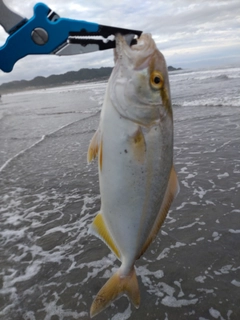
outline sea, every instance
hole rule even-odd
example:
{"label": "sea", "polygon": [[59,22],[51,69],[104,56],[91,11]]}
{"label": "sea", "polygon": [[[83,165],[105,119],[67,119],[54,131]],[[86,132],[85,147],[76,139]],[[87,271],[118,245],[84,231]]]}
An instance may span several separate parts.
{"label": "sea", "polygon": [[[102,81],[2,95],[0,103],[0,320],[90,320],[89,307],[98,291],[120,264],[118,260],[101,241],[88,233],[88,228],[100,207],[100,200],[97,161],[87,165],[87,153],[89,142],[97,128],[107,82]],[[146,320],[240,320],[240,94],[240,67],[225,67],[211,69],[181,70],[169,73],[174,117],[174,161],[180,185],[180,190],[156,239],[145,254],[135,263],[141,294],[141,306],[137,311],[124,296],[113,303],[104,311],[97,316],[95,320]]]}

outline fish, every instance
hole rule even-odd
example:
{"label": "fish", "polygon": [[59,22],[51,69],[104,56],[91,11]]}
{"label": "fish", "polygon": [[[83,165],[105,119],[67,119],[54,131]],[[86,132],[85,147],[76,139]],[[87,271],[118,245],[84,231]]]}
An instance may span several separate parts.
{"label": "fish", "polygon": [[179,185],[173,162],[173,114],[167,66],[163,54],[159,51],[150,33],[144,33],[131,45],[125,37],[119,34],[116,37],[116,46],[114,54],[115,65],[108,82],[106,90],[98,128],[90,142],[87,158],[89,163],[98,156],[98,168],[101,202],[101,206],[89,229],[89,233],[95,235],[105,243],[121,262],[121,266],[110,278],[97,294],[90,308],[90,317],[95,316],[106,308],[115,300],[125,294],[137,309],[140,304],[140,292],[135,267],[135,263],[144,253],[155,238],[166,217],[171,204],[179,191]]}

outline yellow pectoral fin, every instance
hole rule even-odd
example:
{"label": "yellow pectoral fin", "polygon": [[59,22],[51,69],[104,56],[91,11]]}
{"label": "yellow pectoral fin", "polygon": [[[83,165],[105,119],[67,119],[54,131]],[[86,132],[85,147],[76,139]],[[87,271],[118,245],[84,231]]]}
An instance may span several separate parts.
{"label": "yellow pectoral fin", "polygon": [[175,170],[174,167],[172,167],[168,184],[162,204],[158,215],[156,219],[152,229],[138,257],[142,256],[156,236],[166,217],[172,202],[177,195],[179,191],[179,187],[177,175]]}
{"label": "yellow pectoral fin", "polygon": [[99,146],[101,137],[99,128],[95,133],[93,137],[90,142],[90,144],[88,149],[87,160],[89,164],[93,159],[95,159],[98,153]]}
{"label": "yellow pectoral fin", "polygon": [[140,294],[135,269],[133,268],[128,276],[121,276],[119,272],[116,272],[106,283],[101,289],[98,293],[93,302],[90,310],[90,314],[91,318],[93,317],[102,311],[116,299],[125,293],[127,295],[136,308],[138,308],[140,304]]}
{"label": "yellow pectoral fin", "polygon": [[102,240],[111,250],[116,256],[120,261],[120,255],[119,251],[112,238],[110,234],[104,221],[103,217],[101,213],[98,213],[96,217],[94,219],[90,227],[89,232],[93,234]]}

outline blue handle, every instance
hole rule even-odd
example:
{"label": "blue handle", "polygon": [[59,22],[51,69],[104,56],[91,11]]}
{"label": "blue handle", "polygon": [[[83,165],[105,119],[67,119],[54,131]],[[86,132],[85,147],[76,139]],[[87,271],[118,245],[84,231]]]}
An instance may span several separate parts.
{"label": "blue handle", "polygon": [[[55,21],[51,21],[47,18],[50,9],[44,3],[39,3],[34,6],[34,14],[32,18],[13,34],[9,36],[5,44],[0,49],[0,68],[5,72],[11,72],[16,61],[30,54],[50,54],[57,48],[66,41],[69,35],[69,32],[78,32],[84,29],[88,32],[97,32],[99,28],[99,24],[79,20],[75,20],[64,18],[60,18]],[[48,40],[46,44],[42,45],[38,45],[33,41],[31,36],[32,32],[35,28],[43,28],[48,34]]]}

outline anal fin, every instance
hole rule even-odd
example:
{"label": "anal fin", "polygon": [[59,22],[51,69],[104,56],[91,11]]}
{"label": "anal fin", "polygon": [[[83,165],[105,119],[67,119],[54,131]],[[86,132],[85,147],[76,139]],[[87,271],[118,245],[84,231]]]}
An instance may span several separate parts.
{"label": "anal fin", "polygon": [[176,172],[174,167],[172,167],[168,184],[162,204],[159,213],[157,217],[150,233],[138,257],[139,258],[142,256],[156,236],[166,217],[172,202],[177,195],[180,189]]}
{"label": "anal fin", "polygon": [[93,234],[102,240],[111,250],[116,256],[120,261],[120,253],[111,236],[104,221],[103,217],[101,213],[98,213],[96,217],[94,219],[90,227],[89,232]]}

